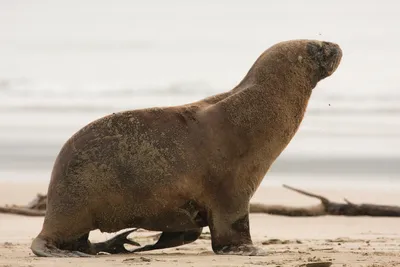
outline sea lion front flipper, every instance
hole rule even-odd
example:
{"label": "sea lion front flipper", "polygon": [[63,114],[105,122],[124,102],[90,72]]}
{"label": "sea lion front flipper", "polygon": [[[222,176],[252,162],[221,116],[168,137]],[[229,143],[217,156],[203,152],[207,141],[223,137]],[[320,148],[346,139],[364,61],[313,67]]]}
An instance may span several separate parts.
{"label": "sea lion front flipper", "polygon": [[131,253],[131,251],[127,250],[123,245],[128,244],[136,246],[140,246],[140,244],[134,241],[127,238],[128,235],[137,230],[138,229],[133,229],[121,233],[110,239],[104,242],[94,243],[92,245],[96,253],[103,252],[109,253],[112,254],[116,254]]}
{"label": "sea lion front flipper", "polygon": [[[264,250],[253,245],[250,234],[249,223],[249,216],[248,209],[241,212],[241,208],[237,206],[235,212],[229,212],[229,210],[216,211],[210,212],[209,218],[208,220],[211,233],[212,249],[217,254],[235,255],[252,256],[263,256],[267,255]],[[245,214],[241,216],[238,214]]]}
{"label": "sea lion front flipper", "polygon": [[138,252],[148,251],[158,249],[170,248],[180,246],[182,245],[191,243],[198,239],[202,232],[202,228],[197,228],[199,229],[194,229],[186,231],[180,232],[163,232],[160,237],[158,241],[155,244],[151,245],[147,245],[132,251],[133,253]]}

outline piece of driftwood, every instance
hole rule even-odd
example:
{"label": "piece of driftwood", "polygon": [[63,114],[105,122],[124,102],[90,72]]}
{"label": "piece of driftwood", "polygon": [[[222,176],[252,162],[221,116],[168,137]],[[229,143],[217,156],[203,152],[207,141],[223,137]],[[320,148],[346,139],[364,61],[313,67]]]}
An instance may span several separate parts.
{"label": "piece of driftwood", "polygon": [[30,216],[44,216],[46,211],[47,199],[47,195],[37,194],[36,198],[31,201],[28,205],[24,206],[20,206],[14,205],[10,206],[0,207],[0,213],[4,213],[21,215]]}
{"label": "piece of driftwood", "polygon": [[277,215],[298,217],[317,216],[331,215],[354,216],[365,216],[388,217],[400,217],[400,207],[398,206],[379,205],[371,204],[356,204],[344,199],[346,203],[341,203],[333,202],[322,196],[311,193],[285,185],[282,186],[286,188],[307,196],[319,199],[322,202],[318,205],[306,207],[294,207],[278,205],[269,205],[258,203],[252,203],[250,206],[250,213],[263,213]]}
{"label": "piece of driftwood", "polygon": [[[341,203],[333,202],[322,196],[307,192],[303,190],[294,188],[287,185],[282,186],[286,188],[307,196],[319,199],[321,203],[317,205],[306,207],[295,207],[279,205],[270,205],[258,203],[250,203],[250,213],[262,213],[275,215],[299,217],[333,215],[352,216],[367,216],[390,217],[400,217],[400,207],[398,206],[379,205],[371,204],[356,204],[345,199],[345,203]],[[0,207],[0,213],[5,213],[29,216],[44,216],[46,211],[47,195],[38,194],[35,199],[25,206],[12,206]]]}
{"label": "piece of driftwood", "polygon": [[45,210],[41,210],[31,209],[24,207],[13,206],[9,207],[8,206],[4,207],[0,207],[0,213],[4,213],[21,215],[30,216],[44,216],[46,211]]}

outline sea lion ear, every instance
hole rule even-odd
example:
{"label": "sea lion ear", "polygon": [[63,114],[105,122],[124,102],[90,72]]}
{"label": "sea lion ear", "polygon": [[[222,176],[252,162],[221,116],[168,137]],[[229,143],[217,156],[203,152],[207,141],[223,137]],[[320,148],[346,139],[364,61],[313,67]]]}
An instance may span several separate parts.
{"label": "sea lion ear", "polygon": [[301,63],[302,63],[303,59],[302,55],[299,55],[298,58],[298,62]]}

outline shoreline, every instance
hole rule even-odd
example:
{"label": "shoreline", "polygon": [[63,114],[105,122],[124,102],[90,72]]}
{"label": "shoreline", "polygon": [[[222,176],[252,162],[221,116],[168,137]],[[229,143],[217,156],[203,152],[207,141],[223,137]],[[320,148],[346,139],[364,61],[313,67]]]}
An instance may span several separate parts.
{"label": "shoreline", "polygon": [[[380,180],[374,181],[361,181],[347,180],[334,181],[332,180],[318,181],[300,177],[293,179],[287,176],[275,177],[264,180],[256,191],[251,201],[269,204],[304,205],[319,204],[319,200],[305,196],[284,188],[282,185],[285,184],[317,194],[322,195],[332,201],[344,202],[344,198],[347,198],[355,203],[368,203],[392,205],[399,205],[400,201],[400,195],[397,197],[400,187],[400,181],[390,182]],[[46,194],[50,179],[47,180],[0,180],[0,205],[23,205],[35,198],[37,193]]]}
{"label": "shoreline", "polygon": [[[387,175],[375,175],[365,176],[346,174],[341,175],[335,174],[330,174],[319,177],[319,175],[311,173],[310,174],[292,175],[288,175],[284,173],[268,173],[265,177],[260,185],[259,189],[264,188],[281,188],[283,184],[304,189],[330,189],[334,190],[343,188],[351,190],[386,191],[400,191],[400,181],[398,178]],[[0,187],[11,185],[31,185],[35,187],[39,186],[46,187],[50,181],[51,167],[47,170],[28,170],[16,172],[15,170],[5,171],[0,171]],[[36,192],[39,193],[46,193],[44,192]]]}

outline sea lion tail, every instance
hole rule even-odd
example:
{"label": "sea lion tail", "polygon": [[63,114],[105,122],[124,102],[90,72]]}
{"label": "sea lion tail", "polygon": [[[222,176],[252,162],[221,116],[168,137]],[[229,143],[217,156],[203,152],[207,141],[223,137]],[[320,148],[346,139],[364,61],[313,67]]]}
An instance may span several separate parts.
{"label": "sea lion tail", "polygon": [[79,251],[70,251],[62,250],[58,248],[54,245],[52,241],[49,240],[44,238],[39,234],[39,236],[34,239],[30,247],[32,251],[36,256],[43,257],[91,257],[93,256]]}

